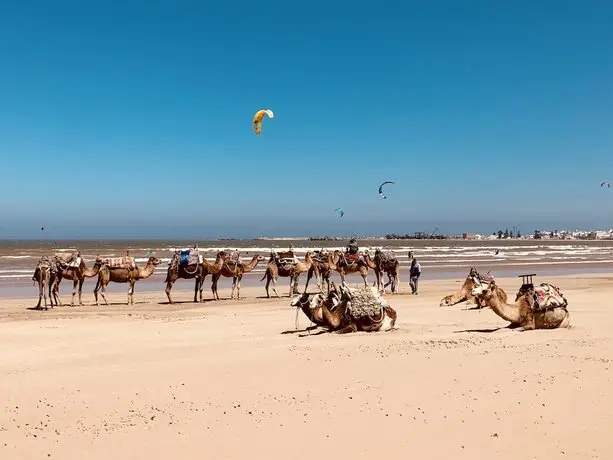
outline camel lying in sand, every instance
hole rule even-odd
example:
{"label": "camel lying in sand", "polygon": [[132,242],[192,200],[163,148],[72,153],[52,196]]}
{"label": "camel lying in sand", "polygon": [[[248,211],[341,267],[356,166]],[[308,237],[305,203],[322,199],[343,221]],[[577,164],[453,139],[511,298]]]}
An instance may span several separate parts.
{"label": "camel lying in sand", "polygon": [[379,293],[376,288],[367,287],[362,289],[352,289],[342,284],[338,290],[335,286],[326,297],[323,293],[313,294],[303,294],[296,297],[292,300],[291,305],[302,309],[306,316],[318,326],[326,328],[331,332],[341,334],[360,331],[371,332],[393,330],[397,316],[396,312]]}
{"label": "camel lying in sand", "polygon": [[567,309],[567,302],[557,287],[547,283],[542,283],[538,286],[531,286],[524,288],[515,303],[511,304],[506,303],[506,295],[502,289],[498,287],[493,279],[489,282],[484,282],[476,278],[474,280],[475,286],[472,290],[472,294],[483,302],[485,306],[490,307],[497,315],[511,323],[508,327],[520,330],[566,328],[570,326],[570,314]]}
{"label": "camel lying in sand", "polygon": [[[471,307],[478,309],[485,307],[485,306],[481,300],[476,299],[471,290],[475,287],[474,278],[487,280],[492,278],[490,274],[480,275],[475,267],[471,267],[468,275],[460,289],[456,293],[443,297],[439,305],[441,307],[455,305],[462,302],[466,302],[466,305],[476,305],[476,307]],[[501,295],[503,295],[503,302],[507,301],[506,293],[502,290]]]}

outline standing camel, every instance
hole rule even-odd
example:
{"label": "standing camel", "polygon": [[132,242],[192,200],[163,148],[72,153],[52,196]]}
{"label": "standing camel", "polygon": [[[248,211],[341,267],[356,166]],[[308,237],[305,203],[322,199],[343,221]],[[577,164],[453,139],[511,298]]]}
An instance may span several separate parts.
{"label": "standing camel", "polygon": [[71,306],[74,306],[74,298],[78,288],[78,301],[80,306],[83,306],[82,297],[82,290],[83,284],[86,278],[90,278],[98,275],[103,262],[101,258],[97,255],[92,269],[88,269],[82,257],[78,266],[71,266],[64,263],[56,257],[57,271],[53,288],[54,297],[58,298],[60,307],[62,304],[59,298],[59,290],[62,279],[65,279],[73,281],[73,288],[71,302]]}
{"label": "standing camel", "polygon": [[[380,248],[375,249],[374,265],[373,269],[375,273],[377,290],[384,292],[386,287],[389,285],[392,293],[398,293],[399,277],[399,262],[392,251],[386,252],[384,253]],[[384,272],[388,278],[388,282],[384,284],[383,281],[383,276]],[[367,253],[368,258],[369,260],[369,255]]]}
{"label": "standing camel", "polygon": [[328,255],[328,261],[331,269],[339,273],[341,280],[341,284],[345,284],[346,274],[359,273],[363,279],[365,287],[368,287],[367,276],[369,267],[366,262],[355,261],[347,265],[339,265],[342,254],[339,250],[335,250],[334,252]]}
{"label": "standing camel", "polygon": [[202,302],[202,292],[205,278],[209,274],[213,274],[217,273],[221,270],[224,260],[224,252],[218,252],[214,264],[209,263],[204,257],[202,263],[198,264],[190,270],[190,266],[175,264],[171,264],[168,269],[167,275],[165,281],[167,285],[165,290],[169,303],[173,303],[171,296],[171,290],[174,283],[177,279],[195,279],[194,302],[198,302],[198,292],[200,302]]}
{"label": "standing camel", "polygon": [[134,289],[136,281],[149,278],[154,273],[155,267],[161,263],[157,257],[150,256],[144,268],[137,267],[132,269],[121,267],[115,267],[111,268],[105,265],[100,269],[97,282],[94,290],[94,294],[96,305],[98,305],[98,293],[99,291],[106,305],[108,305],[105,295],[105,290],[109,282],[124,283],[129,283],[128,296],[128,304],[134,304]]}
{"label": "standing camel", "polygon": [[303,262],[299,261],[291,264],[284,264],[279,262],[280,258],[277,257],[275,253],[271,253],[270,259],[263,277],[260,281],[264,280],[266,277],[266,283],[265,287],[267,296],[270,299],[269,288],[271,281],[273,291],[279,299],[280,297],[276,289],[276,282],[278,277],[290,277],[290,284],[289,295],[298,294],[297,286],[299,275],[304,272],[308,272],[312,266],[313,262],[310,250],[305,255],[305,261]]}
{"label": "standing camel", "polygon": [[330,282],[331,268],[327,256],[327,251],[322,250],[320,251],[315,251],[312,257],[312,264],[307,273],[307,277],[304,291],[306,294],[310,280],[315,275],[318,289],[323,293],[323,283],[326,282],[327,286],[326,294],[330,292]]}
{"label": "standing camel", "polygon": [[53,283],[55,282],[56,270],[55,265],[51,263],[47,257],[43,256],[38,263],[32,278],[33,281],[38,283],[39,291],[39,296],[38,303],[36,306],[37,310],[41,308],[41,301],[44,297],[44,309],[48,311],[47,302],[47,296],[48,294],[51,306],[53,308],[55,298],[55,303],[57,306],[57,297],[54,296],[53,287]]}
{"label": "standing camel", "polygon": [[240,283],[244,274],[252,271],[256,267],[258,263],[265,259],[260,255],[254,255],[251,261],[246,264],[239,262],[224,260],[221,270],[216,273],[212,274],[212,291],[215,300],[220,300],[217,289],[217,285],[218,281],[221,276],[233,278],[231,298],[233,300],[235,289],[237,293],[237,299],[240,299]]}

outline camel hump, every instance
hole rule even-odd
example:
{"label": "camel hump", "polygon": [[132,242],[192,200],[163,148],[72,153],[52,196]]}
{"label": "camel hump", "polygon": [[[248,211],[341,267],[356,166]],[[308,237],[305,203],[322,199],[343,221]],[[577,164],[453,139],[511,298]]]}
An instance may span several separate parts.
{"label": "camel hump", "polygon": [[232,262],[239,263],[240,261],[240,251],[235,251],[225,250],[220,252],[224,261],[227,262]]}

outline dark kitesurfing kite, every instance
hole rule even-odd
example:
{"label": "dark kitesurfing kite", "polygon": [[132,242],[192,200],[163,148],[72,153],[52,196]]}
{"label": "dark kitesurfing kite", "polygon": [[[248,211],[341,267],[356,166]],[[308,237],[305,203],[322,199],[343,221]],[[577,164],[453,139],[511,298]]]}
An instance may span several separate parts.
{"label": "dark kitesurfing kite", "polygon": [[609,181],[602,181],[601,184],[601,189],[606,183],[607,185],[607,187],[610,188],[611,186]]}
{"label": "dark kitesurfing kite", "polygon": [[383,200],[387,198],[383,193],[382,189],[385,184],[395,184],[395,182],[393,181],[385,181],[380,185],[379,190],[379,194]]}
{"label": "dark kitesurfing kite", "polygon": [[344,211],[341,207],[335,209],[335,212],[339,212],[341,219],[344,215]]}

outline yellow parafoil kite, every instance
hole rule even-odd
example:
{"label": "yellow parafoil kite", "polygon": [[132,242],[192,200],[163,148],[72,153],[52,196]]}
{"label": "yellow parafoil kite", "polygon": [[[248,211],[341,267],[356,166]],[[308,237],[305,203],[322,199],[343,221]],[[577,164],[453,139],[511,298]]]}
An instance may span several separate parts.
{"label": "yellow parafoil kite", "polygon": [[272,110],[268,109],[266,110],[260,110],[256,112],[253,118],[253,128],[256,135],[260,135],[261,133],[262,126],[262,122],[264,115],[268,115],[269,118],[274,118],[274,114]]}

